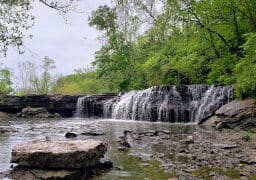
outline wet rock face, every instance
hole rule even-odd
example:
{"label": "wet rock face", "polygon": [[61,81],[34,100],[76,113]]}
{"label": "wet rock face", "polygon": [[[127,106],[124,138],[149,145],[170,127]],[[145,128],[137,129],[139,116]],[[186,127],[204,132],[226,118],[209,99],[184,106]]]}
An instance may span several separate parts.
{"label": "wet rock face", "polygon": [[31,107],[25,107],[27,108],[23,108],[22,111],[16,114],[17,117],[27,118],[31,117],[44,118],[55,118],[60,117],[60,114],[58,113],[53,114],[48,112],[46,108],[44,107],[33,108]]}
{"label": "wet rock face", "polygon": [[230,129],[236,128],[245,130],[249,130],[255,128],[256,126],[256,101],[248,99],[248,100],[239,101],[237,100],[223,106],[215,112],[215,115],[205,122],[209,125],[215,126],[220,129],[221,128],[232,128]]}
{"label": "wet rock face", "polygon": [[12,153],[11,163],[16,163],[22,166],[27,167],[33,168],[52,169],[81,169],[79,168],[85,169],[90,167],[94,167],[101,162],[100,161],[107,149],[106,145],[103,141],[95,140],[77,140],[75,141],[39,141],[22,144],[14,146]]}
{"label": "wet rock face", "polygon": [[116,97],[116,94],[108,93],[109,94],[94,95],[90,96],[86,96],[78,98],[75,115],[79,117],[103,117],[104,113],[104,105],[107,100],[110,100]]}
{"label": "wet rock face", "polygon": [[73,116],[73,113],[76,109],[76,105],[77,99],[81,96],[77,95],[73,96],[69,95],[30,95],[19,97],[20,96],[0,95],[0,111],[10,113],[16,113],[21,112],[23,108],[30,107],[36,108],[41,107],[42,107],[46,108],[49,113],[53,114],[58,113],[62,116],[65,117],[69,117]]}
{"label": "wet rock face", "polygon": [[0,119],[3,119],[11,117],[10,116],[10,115],[4,112],[1,112],[0,110]]}

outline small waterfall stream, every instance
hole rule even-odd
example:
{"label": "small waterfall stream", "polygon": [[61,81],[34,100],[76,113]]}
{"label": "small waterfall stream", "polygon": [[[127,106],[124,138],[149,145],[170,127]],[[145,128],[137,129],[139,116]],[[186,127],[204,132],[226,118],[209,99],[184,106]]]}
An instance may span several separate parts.
{"label": "small waterfall stream", "polygon": [[108,97],[105,94],[102,100],[102,96],[87,96],[79,98],[77,104],[76,116],[96,116],[108,118],[119,119],[144,120],[147,121],[176,122],[199,122],[210,116],[220,107],[233,99],[233,90],[232,86],[222,86],[214,85],[210,86],[206,85],[189,85],[185,86],[155,86],[145,90],[135,91],[131,91],[126,93]]}
{"label": "small waterfall stream", "polygon": [[83,105],[86,105],[84,103],[86,99],[86,96],[82,97],[79,97],[77,101],[76,109],[75,113],[75,117],[82,117],[84,113],[84,110],[87,108]]}

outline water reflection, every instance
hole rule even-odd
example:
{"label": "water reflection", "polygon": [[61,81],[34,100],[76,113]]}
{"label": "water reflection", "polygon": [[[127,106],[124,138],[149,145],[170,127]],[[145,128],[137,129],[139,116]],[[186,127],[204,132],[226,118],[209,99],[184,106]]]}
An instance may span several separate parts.
{"label": "water reflection", "polygon": [[[120,177],[123,179],[126,177],[137,177],[135,179],[146,178],[154,174],[155,178],[165,178],[173,176],[172,174],[166,174],[159,168],[159,164],[156,162],[143,162],[134,156],[130,156],[126,153],[117,151],[119,145],[117,142],[122,135],[124,130],[130,130],[134,132],[158,131],[169,131],[170,135],[185,134],[190,134],[196,131],[200,131],[203,129],[194,124],[185,124],[154,123],[146,122],[134,121],[97,119],[75,118],[68,119],[10,119],[0,120],[0,129],[6,129],[7,131],[3,133],[0,133],[0,173],[10,168],[11,148],[16,144],[36,140],[46,140],[46,138],[52,140],[65,140],[65,132],[73,132],[79,135],[75,139],[102,139],[108,143],[108,152],[106,153],[106,157],[111,159],[114,163],[114,167],[122,167],[118,170],[115,168],[98,176],[94,177],[94,179],[100,178],[113,179]],[[159,151],[163,151],[164,145],[155,144],[151,142],[143,142],[138,141],[139,143],[133,145],[132,151],[128,153],[147,153],[151,154]],[[85,136],[80,134],[87,131],[100,131],[105,133],[101,136]]]}

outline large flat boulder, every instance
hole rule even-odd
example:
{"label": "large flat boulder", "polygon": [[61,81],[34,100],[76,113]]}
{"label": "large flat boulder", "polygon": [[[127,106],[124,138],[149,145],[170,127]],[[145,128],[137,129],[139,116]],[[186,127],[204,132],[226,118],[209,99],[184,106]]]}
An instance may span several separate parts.
{"label": "large flat boulder", "polygon": [[35,141],[23,144],[19,144],[14,146],[12,152],[11,163],[16,163],[22,166],[33,168],[54,169],[77,169],[93,167],[97,166],[100,162],[100,160],[103,156],[107,149],[106,145],[103,141],[97,140],[75,140],[73,141]]}

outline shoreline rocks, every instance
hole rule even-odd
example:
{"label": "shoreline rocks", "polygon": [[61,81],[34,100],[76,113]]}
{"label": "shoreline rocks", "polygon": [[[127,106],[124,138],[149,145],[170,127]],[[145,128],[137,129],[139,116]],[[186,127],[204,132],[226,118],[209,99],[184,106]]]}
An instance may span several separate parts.
{"label": "shoreline rocks", "polygon": [[250,99],[246,99],[248,100],[241,100],[243,101],[236,100],[229,103],[223,106],[216,111],[214,115],[204,122],[203,124],[208,125],[214,126],[218,129],[226,128],[231,129],[253,130],[256,128],[256,100]]}

